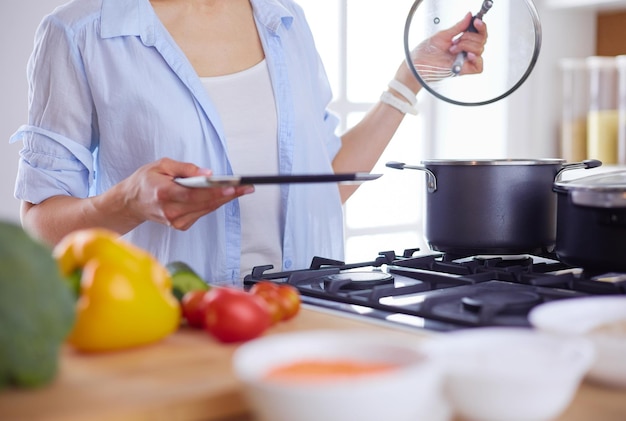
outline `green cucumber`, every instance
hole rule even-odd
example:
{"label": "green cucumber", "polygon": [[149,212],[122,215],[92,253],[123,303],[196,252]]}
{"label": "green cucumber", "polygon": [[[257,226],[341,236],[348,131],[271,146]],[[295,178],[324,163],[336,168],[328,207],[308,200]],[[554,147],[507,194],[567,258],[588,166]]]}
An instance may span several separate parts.
{"label": "green cucumber", "polygon": [[180,302],[186,293],[195,290],[208,290],[209,286],[189,265],[181,261],[176,261],[165,265],[172,279],[172,293]]}

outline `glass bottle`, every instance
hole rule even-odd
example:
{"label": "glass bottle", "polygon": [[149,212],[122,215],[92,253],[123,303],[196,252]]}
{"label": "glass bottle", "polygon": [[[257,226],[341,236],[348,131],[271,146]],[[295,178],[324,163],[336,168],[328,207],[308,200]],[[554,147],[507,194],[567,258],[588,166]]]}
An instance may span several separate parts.
{"label": "glass bottle", "polygon": [[620,165],[626,165],[626,55],[620,55],[616,57],[616,63],[618,71],[618,108],[619,112],[618,119],[618,134],[617,157],[617,163]]}
{"label": "glass bottle", "polygon": [[575,162],[584,160],[587,156],[587,118],[589,110],[589,78],[585,58],[565,58],[559,61],[562,78],[562,107],[560,141],[560,154],[562,159]]}
{"label": "glass bottle", "polygon": [[589,74],[590,90],[588,119],[587,120],[587,152],[588,158],[601,160],[606,165],[617,164],[618,124],[618,108],[617,91],[618,87],[617,68],[615,57],[604,57],[594,56],[586,58]]}

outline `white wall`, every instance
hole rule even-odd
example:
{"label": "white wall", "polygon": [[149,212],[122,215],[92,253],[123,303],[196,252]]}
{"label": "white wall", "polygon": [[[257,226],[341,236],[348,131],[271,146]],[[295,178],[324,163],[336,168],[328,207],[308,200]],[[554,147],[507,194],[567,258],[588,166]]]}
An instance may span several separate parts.
{"label": "white wall", "polygon": [[507,157],[516,158],[548,158],[557,157],[559,140],[558,130],[560,122],[562,88],[558,64],[561,57],[585,57],[595,54],[596,15],[593,11],[577,9],[557,9],[545,6],[546,0],[535,0],[542,27],[542,45],[537,63],[532,73],[522,87],[508,98],[509,103],[507,151]]}
{"label": "white wall", "polygon": [[19,203],[13,196],[14,183],[17,166],[18,155],[21,145],[8,143],[9,138],[20,125],[27,122],[27,100],[28,90],[26,76],[26,65],[33,46],[34,33],[43,16],[68,0],[0,0],[0,55],[2,62],[0,70],[0,219],[19,221]]}

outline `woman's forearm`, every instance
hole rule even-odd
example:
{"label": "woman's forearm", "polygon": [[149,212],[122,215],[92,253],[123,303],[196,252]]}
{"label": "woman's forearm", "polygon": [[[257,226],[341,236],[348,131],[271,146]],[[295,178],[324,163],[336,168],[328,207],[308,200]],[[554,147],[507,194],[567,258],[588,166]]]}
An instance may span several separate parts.
{"label": "woman's forearm", "polygon": [[[333,160],[333,168],[336,173],[345,172],[370,172],[393,137],[404,117],[404,113],[386,103],[379,101],[373,107],[358,124],[346,132],[342,137],[342,147]],[[420,90],[420,85],[410,72],[406,64],[402,63],[394,78],[416,93]],[[344,203],[359,185],[341,185],[340,191]],[[389,92],[400,100],[407,102],[401,94],[390,88]]]}
{"label": "woman's forearm", "polygon": [[[376,163],[393,136],[404,116],[401,112],[386,104],[379,102],[368,112],[365,118],[342,136],[342,147],[333,161],[333,168],[336,173],[351,172],[370,172]],[[340,185],[341,201],[345,202],[359,185]]]}
{"label": "woman's forearm", "polygon": [[22,202],[21,209],[21,221],[23,226],[31,235],[47,244],[54,245],[60,241],[66,234],[78,229],[97,227],[107,228],[119,233],[124,234],[137,226],[141,221],[131,217],[125,209],[122,203],[117,203],[112,194],[105,196],[100,196],[82,199],[69,196],[54,196],[36,205],[26,202]]}
{"label": "woman's forearm", "polygon": [[192,226],[197,219],[217,209],[227,203],[245,194],[253,193],[254,189],[250,186],[222,187],[195,189],[181,186],[172,181],[176,177],[188,177],[211,174],[210,170],[202,169],[191,163],[178,162],[167,158],[142,166],[130,176],[101,194],[90,198],[79,198],[68,196],[53,196],[36,205],[24,201],[21,212],[22,226],[34,236],[51,245],[55,244],[72,231],[85,228],[100,227],[124,234],[146,221],[151,221],[169,226],[174,229],[185,230]]}

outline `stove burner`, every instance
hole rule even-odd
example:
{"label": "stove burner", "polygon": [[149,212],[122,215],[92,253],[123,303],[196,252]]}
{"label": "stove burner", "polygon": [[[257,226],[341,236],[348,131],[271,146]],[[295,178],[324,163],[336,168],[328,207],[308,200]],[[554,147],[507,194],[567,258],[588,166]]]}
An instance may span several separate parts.
{"label": "stove burner", "polygon": [[484,311],[488,311],[489,307],[493,310],[497,309],[499,313],[509,313],[526,312],[536,305],[542,302],[541,298],[537,293],[526,291],[486,291],[474,295],[461,298],[462,307],[469,311],[477,313]]}
{"label": "stove burner", "polygon": [[[597,273],[572,267],[559,261],[555,254],[547,253],[539,255],[519,254],[480,254],[458,256],[448,253],[417,253],[418,249],[408,249],[400,256],[391,251],[380,252],[374,260],[348,264],[315,256],[309,268],[283,272],[271,272],[272,265],[255,267],[244,279],[244,285],[248,286],[265,279],[293,285],[300,291],[303,301],[309,304],[370,318],[444,331],[476,326],[531,326],[526,314],[535,306],[548,301],[600,294],[626,294],[626,273]],[[364,314],[354,306],[369,309]]]}
{"label": "stove burner", "polygon": [[370,272],[360,271],[350,271],[340,273],[327,275],[319,279],[320,281],[324,283],[324,289],[328,290],[332,289],[336,290],[341,289],[347,289],[351,290],[366,289],[381,285],[393,283],[394,277],[388,273],[374,271]]}

